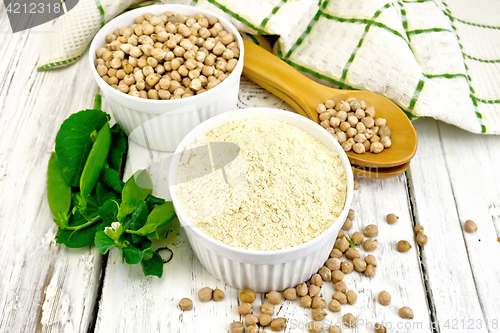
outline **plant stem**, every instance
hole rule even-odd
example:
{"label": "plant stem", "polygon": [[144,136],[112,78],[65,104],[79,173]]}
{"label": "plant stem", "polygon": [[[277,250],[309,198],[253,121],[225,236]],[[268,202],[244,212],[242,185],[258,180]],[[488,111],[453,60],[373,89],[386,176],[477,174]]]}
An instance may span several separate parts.
{"label": "plant stem", "polygon": [[101,218],[98,214],[97,216],[91,219],[87,222],[81,225],[77,226],[72,226],[74,227],[69,226],[65,226],[64,229],[67,230],[73,230],[75,231],[83,229],[91,225],[100,220],[101,220]]}

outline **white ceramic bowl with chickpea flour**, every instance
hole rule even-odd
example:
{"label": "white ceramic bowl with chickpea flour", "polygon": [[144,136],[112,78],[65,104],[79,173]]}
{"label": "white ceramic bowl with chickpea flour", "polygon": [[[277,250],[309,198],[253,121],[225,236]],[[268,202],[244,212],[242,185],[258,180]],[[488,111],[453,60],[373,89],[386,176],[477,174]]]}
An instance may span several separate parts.
{"label": "white ceramic bowl with chickpea flour", "polygon": [[[154,5],[132,10],[113,19],[100,29],[91,43],[89,61],[91,71],[116,120],[122,127],[131,140],[145,147],[163,151],[173,151],[189,131],[202,122],[214,116],[237,108],[237,101],[241,74],[243,67],[243,56],[244,52],[242,39],[238,31],[229,21],[218,15],[202,8],[180,5]],[[96,69],[96,50],[103,47],[106,43],[106,36],[110,34],[124,26],[130,27],[136,18],[148,13],[158,16],[168,11],[190,17],[198,13],[204,14],[206,18],[216,17],[228,33],[232,33],[240,51],[238,62],[230,74],[218,85],[202,93],[185,98],[166,100],[145,99],[127,94],[113,88],[101,78]]]}
{"label": "white ceramic bowl with chickpea flour", "polygon": [[[261,293],[272,290],[283,290],[289,287],[293,287],[306,280],[320,268],[328,258],[338,234],[347,216],[353,195],[353,176],[347,156],[337,141],[318,124],[302,116],[290,112],[267,108],[254,108],[229,112],[212,118],[199,125],[188,134],[177,148],[170,166],[169,175],[169,187],[172,200],[179,219],[187,235],[191,245],[202,265],[213,275],[222,281],[234,287],[241,289],[251,289]],[[325,230],[314,238],[295,246],[273,251],[255,251],[228,245],[209,236],[198,228],[188,217],[180,198],[181,193],[177,184],[181,158],[186,149],[192,148],[196,141],[213,131],[233,122],[251,119],[263,119],[276,120],[299,128],[321,143],[329,150],[338,155],[341,167],[345,172],[345,182],[347,186],[344,205],[337,219]]]}

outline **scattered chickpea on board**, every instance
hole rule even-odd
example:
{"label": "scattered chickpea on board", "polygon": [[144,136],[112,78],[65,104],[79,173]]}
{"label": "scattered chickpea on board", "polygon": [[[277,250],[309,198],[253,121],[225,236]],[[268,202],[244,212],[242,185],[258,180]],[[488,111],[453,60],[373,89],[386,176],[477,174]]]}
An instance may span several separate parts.
{"label": "scattered chickpea on board", "polygon": [[[378,227],[373,223],[364,228],[363,233],[355,231],[350,238],[341,230],[329,257],[322,267],[307,281],[296,286],[285,289],[283,295],[286,301],[293,301],[299,298],[299,305],[303,308],[310,308],[312,321],[306,326],[308,332],[322,332],[324,328],[322,321],[329,315],[325,308],[334,313],[341,313],[343,305],[353,305],[357,303],[358,296],[354,290],[347,290],[347,285],[343,280],[345,275],[355,271],[368,277],[374,276],[376,272],[377,260],[372,254],[368,254],[362,259],[356,245],[362,245],[366,249],[374,251],[379,241],[369,238],[363,242],[364,237],[374,237],[378,235]],[[231,333],[244,332],[248,333],[259,332],[259,324],[261,329],[269,326],[273,331],[283,331],[287,325],[287,318],[272,318],[275,314],[275,306],[280,305],[282,301],[282,295],[277,291],[271,291],[265,295],[267,301],[259,307],[261,314],[258,316],[253,313],[254,308],[252,304],[257,299],[257,294],[252,290],[247,289],[241,291],[239,295],[241,302],[237,310],[244,320],[233,322],[228,326]],[[224,293],[219,289],[212,290],[208,287],[203,287],[198,294],[200,301],[219,300],[224,298]],[[333,282],[335,290],[332,299],[328,302],[320,296],[322,286],[324,281]],[[345,313],[342,318],[343,327],[355,328],[357,324],[357,318],[351,313]],[[391,303],[391,294],[384,290],[378,294],[378,302],[385,307]],[[398,311],[400,317],[406,319],[414,319],[413,309],[403,305]],[[178,305],[184,310],[189,310],[193,308],[193,302],[185,297]],[[422,246],[418,238],[424,236],[424,228],[420,224],[414,227],[417,243]],[[406,253],[412,246],[405,240],[398,242],[398,250]],[[375,333],[387,333],[387,328],[378,322],[374,327]],[[329,326],[328,333],[341,333],[343,328],[336,326]],[[354,220],[355,214],[354,210],[350,210],[349,215]],[[348,260],[340,261],[343,256]]]}

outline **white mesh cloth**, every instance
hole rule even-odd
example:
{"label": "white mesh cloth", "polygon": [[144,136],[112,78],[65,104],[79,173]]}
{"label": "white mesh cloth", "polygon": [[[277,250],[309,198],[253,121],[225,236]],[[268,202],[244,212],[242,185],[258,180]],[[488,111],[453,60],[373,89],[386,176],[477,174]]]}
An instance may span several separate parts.
{"label": "white mesh cloth", "polygon": [[[320,82],[333,87],[367,90],[387,96],[402,108],[412,119],[424,116],[433,117],[476,133],[500,134],[500,2],[496,0],[476,0],[472,6],[470,0],[402,0],[398,1],[376,0],[259,0],[249,1],[227,0],[161,0],[165,3],[189,4],[202,7],[226,16],[241,31],[257,34],[271,34],[280,36],[274,48],[277,55],[294,67]],[[78,6],[56,21],[53,28],[58,32],[42,52],[41,69],[60,66],[72,62],[82,54],[102,22],[109,20],[134,2],[130,0],[102,1],[105,15],[103,19],[94,0],[80,0]]]}

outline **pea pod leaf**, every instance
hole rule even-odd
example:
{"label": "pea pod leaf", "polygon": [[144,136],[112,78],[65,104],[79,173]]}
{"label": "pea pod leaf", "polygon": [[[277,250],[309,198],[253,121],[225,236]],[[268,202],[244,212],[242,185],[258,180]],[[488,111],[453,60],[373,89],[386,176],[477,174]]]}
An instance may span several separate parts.
{"label": "pea pod leaf", "polygon": [[[64,230],[60,229],[56,235],[56,242],[67,246],[71,248],[80,248],[93,245],[94,243],[94,236],[96,232],[98,225],[99,224],[95,224],[87,228],[76,231],[68,230]],[[69,226],[78,226],[83,224],[88,221],[77,211],[70,219]]]}
{"label": "pea pod leaf", "polygon": [[131,176],[125,184],[122,193],[122,200],[129,203],[133,205],[137,205],[141,200],[145,200],[150,193],[152,188],[152,182],[149,175],[146,170],[139,170]]}
{"label": "pea pod leaf", "polygon": [[105,223],[105,226],[110,226],[112,222],[118,221],[117,220],[118,206],[120,200],[108,199],[98,210],[98,215],[102,217],[103,222],[103,226]]}
{"label": "pea pod leaf", "polygon": [[157,229],[167,225],[169,223],[174,219],[176,215],[172,202],[168,201],[161,205],[155,207],[151,212],[147,218],[146,223],[139,229],[136,232],[130,231],[130,233],[145,236],[152,233]]}
{"label": "pea pod leaf", "polygon": [[119,178],[118,173],[115,169],[109,168],[104,168],[100,176],[100,182],[107,186],[116,192],[121,194],[123,189],[124,184],[122,180]]}
{"label": "pea pod leaf", "polygon": [[122,248],[124,257],[126,262],[129,264],[135,264],[140,263],[143,257],[143,252],[132,244],[128,243],[125,247]]}
{"label": "pea pod leaf", "polygon": [[162,204],[165,203],[165,199],[154,196],[151,194],[149,194],[145,201],[148,206],[149,209],[151,210],[157,206]]}
{"label": "pea pod leaf", "polygon": [[139,203],[138,207],[132,212],[130,216],[125,217],[124,225],[125,229],[133,230],[137,230],[143,226],[146,222],[148,217],[149,211],[145,202],[141,200]]}
{"label": "pea pod leaf", "polygon": [[153,252],[151,247],[149,247],[147,248],[142,251],[143,255],[143,260],[150,260],[153,256]]}
{"label": "pea pod leaf", "polygon": [[97,248],[102,254],[106,254],[115,244],[114,241],[105,234],[104,231],[99,231],[95,233],[95,244]]}
{"label": "pea pod leaf", "polygon": [[107,162],[110,168],[117,170],[120,170],[121,165],[123,157],[127,149],[127,139],[123,131],[117,122],[111,129],[111,137],[112,135],[110,153],[107,158]]}
{"label": "pea pod leaf", "polygon": [[156,252],[153,252],[153,256],[151,259],[147,260],[142,260],[141,263],[144,274],[146,276],[152,275],[157,277],[160,278],[162,277],[163,269],[163,260],[161,256]]}
{"label": "pea pod leaf", "polygon": [[57,134],[56,139],[55,151],[62,169],[63,176],[67,183],[74,187],[78,187],[80,178],[88,156],[92,146],[92,136],[96,131],[100,130],[109,119],[109,115],[99,110],[84,110],[71,115],[63,122]]}

